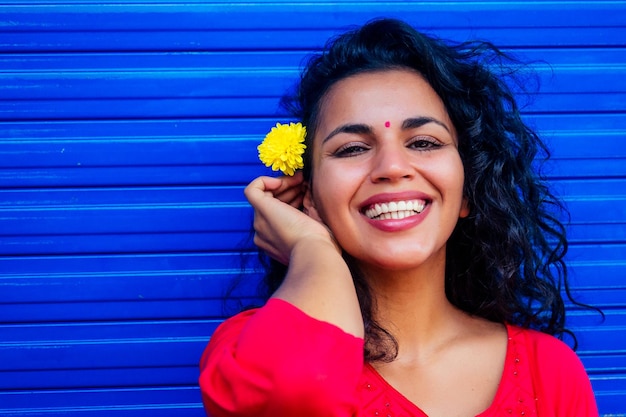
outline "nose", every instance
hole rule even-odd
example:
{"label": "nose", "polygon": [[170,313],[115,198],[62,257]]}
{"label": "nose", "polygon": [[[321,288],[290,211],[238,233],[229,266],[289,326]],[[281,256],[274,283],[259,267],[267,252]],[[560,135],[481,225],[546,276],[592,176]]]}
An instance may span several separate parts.
{"label": "nose", "polygon": [[411,163],[409,151],[403,144],[395,143],[384,143],[376,149],[376,154],[373,160],[373,164],[370,175],[373,182],[379,182],[383,181],[394,182],[403,179],[410,179],[414,174],[415,170]]}

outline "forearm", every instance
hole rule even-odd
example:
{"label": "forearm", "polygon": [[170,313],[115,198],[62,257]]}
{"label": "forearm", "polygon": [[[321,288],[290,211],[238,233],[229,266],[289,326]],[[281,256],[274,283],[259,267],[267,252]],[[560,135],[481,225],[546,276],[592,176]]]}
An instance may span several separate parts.
{"label": "forearm", "polygon": [[288,272],[283,283],[273,296],[287,301],[300,309],[313,318],[333,324],[349,334],[362,338],[364,334],[363,322],[356,292],[349,269],[336,247],[330,241],[314,238],[302,240],[292,249]]}

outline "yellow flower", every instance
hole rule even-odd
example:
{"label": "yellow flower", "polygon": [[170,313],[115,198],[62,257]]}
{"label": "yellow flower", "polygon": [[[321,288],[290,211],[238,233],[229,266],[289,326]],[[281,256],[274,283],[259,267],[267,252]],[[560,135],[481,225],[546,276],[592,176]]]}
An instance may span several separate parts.
{"label": "yellow flower", "polygon": [[306,128],[300,123],[289,123],[289,125],[277,123],[266,136],[263,142],[258,146],[259,156],[260,160],[268,167],[275,171],[280,170],[286,175],[293,176],[296,170],[303,168],[303,160],[302,155],[306,147],[303,143],[306,135]]}

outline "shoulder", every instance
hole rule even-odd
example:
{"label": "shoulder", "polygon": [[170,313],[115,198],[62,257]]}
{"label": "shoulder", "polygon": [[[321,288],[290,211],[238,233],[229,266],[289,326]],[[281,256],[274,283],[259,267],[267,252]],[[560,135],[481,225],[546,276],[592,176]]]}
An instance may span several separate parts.
{"label": "shoulder", "polygon": [[301,329],[306,331],[315,326],[317,322],[293,305],[280,299],[270,298],[263,307],[249,309],[241,312],[227,319],[218,326],[211,336],[209,343],[209,349],[213,346],[219,345],[239,338],[244,334],[250,334],[261,337],[261,340],[265,338],[265,335],[270,334],[274,331],[292,325],[297,329]]}
{"label": "shoulder", "polygon": [[252,308],[240,312],[226,319],[220,324],[217,327],[211,335],[210,341],[215,343],[220,339],[240,333],[241,331],[250,320],[258,312],[259,308]]}
{"label": "shoulder", "polygon": [[518,337],[523,339],[522,343],[524,344],[531,364],[544,376],[552,375],[557,376],[576,375],[583,376],[587,379],[586,373],[582,363],[577,355],[570,346],[565,343],[554,336],[530,329],[524,329],[517,327],[512,328],[518,333]]}
{"label": "shoulder", "polygon": [[262,307],[244,311],[224,321],[212,335],[201,359],[200,365],[203,369],[212,357],[214,362],[226,355],[235,355],[240,359],[255,361],[268,361],[273,357],[279,366],[286,366],[291,362],[302,362],[303,357],[315,358],[321,356],[325,362],[334,362],[330,359],[346,356],[353,359],[348,362],[362,365],[363,340],[347,333],[336,326],[311,317],[295,306],[281,299],[272,298]]}
{"label": "shoulder", "polygon": [[510,338],[515,339],[517,347],[523,351],[531,374],[532,382],[539,407],[557,416],[591,416],[598,415],[595,400],[590,381],[583,364],[580,359],[570,346],[553,336],[533,330],[509,326]]}
{"label": "shoulder", "polygon": [[334,325],[314,319],[296,307],[282,300],[270,299],[263,307],[243,312],[227,320],[216,329],[201,359],[199,383],[205,405],[210,415],[220,416],[247,415],[251,416],[292,415],[323,416],[333,409],[333,415],[342,416],[354,415],[357,382],[363,368],[363,340],[346,333]]}

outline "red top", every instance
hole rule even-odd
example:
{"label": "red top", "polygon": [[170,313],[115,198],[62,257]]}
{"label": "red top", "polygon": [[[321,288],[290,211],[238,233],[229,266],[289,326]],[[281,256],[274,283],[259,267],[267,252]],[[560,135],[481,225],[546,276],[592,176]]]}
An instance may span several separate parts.
{"label": "red top", "polygon": [[[201,360],[200,384],[207,414],[214,417],[270,417],[282,416],[383,417],[426,416],[420,409],[392,387],[368,364],[363,364],[363,340],[346,333],[334,325],[312,318],[294,306],[282,300],[270,299],[264,307],[241,313],[224,322],[214,333]],[[588,377],[578,357],[568,346],[554,337],[538,332],[507,325],[508,341],[504,370],[493,404],[478,417],[504,416],[581,417],[599,416]]]}

